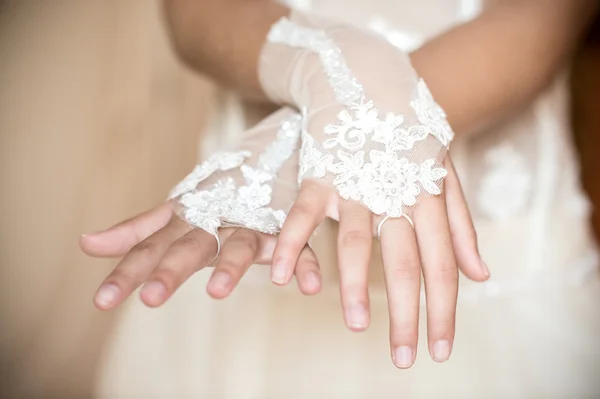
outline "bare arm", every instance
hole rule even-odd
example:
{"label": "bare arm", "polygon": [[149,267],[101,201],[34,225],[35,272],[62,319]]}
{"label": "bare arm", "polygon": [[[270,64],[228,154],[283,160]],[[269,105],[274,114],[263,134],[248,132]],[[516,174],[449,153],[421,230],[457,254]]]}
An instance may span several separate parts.
{"label": "bare arm", "polygon": [[[475,20],[460,26],[432,40],[411,55],[415,68],[425,79],[439,102],[447,112],[449,120],[457,132],[462,133],[483,128],[518,110],[545,87],[573,50],[597,8],[596,0],[504,0],[500,5],[489,8]],[[258,57],[266,35],[271,25],[279,18],[289,13],[289,9],[270,0],[165,0],[165,10],[174,45],[181,58],[189,65],[252,98],[263,98],[257,75]]]}
{"label": "bare arm", "polygon": [[259,55],[271,25],[280,18],[289,14],[290,9],[271,0],[164,0],[165,15],[170,31],[172,42],[180,58],[191,67],[208,75],[222,84],[240,91],[245,96],[256,99],[266,100],[259,83],[257,70]]}
{"label": "bare arm", "polygon": [[473,131],[489,126],[523,107],[545,88],[558,71],[564,66],[593,17],[597,7],[596,0],[506,0],[487,10],[474,20],[458,27],[432,40],[411,55],[414,67],[428,83],[437,100],[447,112],[449,120],[457,132]]}

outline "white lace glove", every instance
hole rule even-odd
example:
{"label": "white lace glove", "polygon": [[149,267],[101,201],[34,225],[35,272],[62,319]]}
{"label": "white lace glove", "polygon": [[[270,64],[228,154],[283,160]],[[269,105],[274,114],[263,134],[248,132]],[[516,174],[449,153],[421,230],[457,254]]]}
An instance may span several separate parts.
{"label": "white lace glove", "polygon": [[261,81],[266,93],[274,100],[291,104],[302,110],[306,117],[300,156],[299,179],[313,178],[322,179],[335,188],[342,198],[359,201],[377,215],[390,217],[409,216],[421,195],[441,195],[443,180],[447,173],[442,164],[453,133],[440,106],[434,100],[425,83],[412,67],[408,56],[390,44],[355,27],[293,12],[290,19],[282,19],[272,27],[262,54],[259,68]]}
{"label": "white lace glove", "polygon": [[206,161],[196,166],[194,170],[171,191],[169,199],[177,199],[179,205],[175,212],[191,225],[204,230],[218,239],[218,227],[243,227],[264,233],[278,234],[297,193],[295,178],[297,171],[298,154],[297,147],[301,129],[301,116],[289,107],[284,107],[244,133],[234,148],[230,150],[216,153]]}

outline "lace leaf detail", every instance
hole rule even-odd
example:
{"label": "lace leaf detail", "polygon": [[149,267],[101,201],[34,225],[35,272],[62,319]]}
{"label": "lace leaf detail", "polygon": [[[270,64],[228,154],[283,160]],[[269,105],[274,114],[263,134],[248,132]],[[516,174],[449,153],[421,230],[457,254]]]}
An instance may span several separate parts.
{"label": "lace leaf detail", "polygon": [[454,133],[451,127],[447,121],[445,112],[435,101],[428,87],[423,79],[419,79],[417,86],[417,98],[412,101],[411,105],[417,114],[419,121],[430,129],[430,133],[435,137],[447,148],[454,137]]}
{"label": "lace leaf detail", "polygon": [[419,177],[419,181],[423,187],[429,194],[433,195],[437,195],[441,194],[441,190],[436,183],[438,180],[442,180],[447,174],[446,170],[442,168],[431,168],[435,165],[435,160],[429,159],[420,165]]}

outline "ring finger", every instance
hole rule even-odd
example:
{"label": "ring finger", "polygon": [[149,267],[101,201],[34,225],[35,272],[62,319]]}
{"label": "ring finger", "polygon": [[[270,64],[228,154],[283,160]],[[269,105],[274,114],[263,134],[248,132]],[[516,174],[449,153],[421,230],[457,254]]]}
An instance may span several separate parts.
{"label": "ring finger", "polygon": [[224,244],[220,254],[214,271],[208,283],[207,288],[208,294],[215,298],[222,299],[229,295],[247,270],[254,262],[260,249],[261,241],[260,234],[251,230],[240,228],[235,231],[227,240]]}
{"label": "ring finger", "polygon": [[421,270],[417,243],[414,231],[408,220],[404,218],[388,219],[381,228],[381,246],[384,268],[390,325],[390,341],[393,361],[396,366],[402,368],[408,368],[414,363],[417,348],[420,296],[420,284]]}
{"label": "ring finger", "polygon": [[165,302],[175,291],[178,287],[182,284],[194,273],[206,266],[215,256],[217,249],[217,242],[214,236],[203,230],[196,228],[176,240],[168,249],[157,267],[148,278],[148,282],[144,284],[140,296],[143,302],[149,306],[158,306]]}
{"label": "ring finger", "polygon": [[190,230],[190,226],[174,215],[166,226],[134,246],[119,263],[104,281],[95,295],[94,302],[99,309],[106,310],[112,308],[121,302],[146,280],[148,276],[156,267],[171,244]]}
{"label": "ring finger", "polygon": [[373,236],[372,229],[372,214],[368,209],[356,202],[340,200],[340,217],[338,239],[338,257],[340,276],[340,286],[342,302],[346,323],[351,330],[361,331],[368,327],[370,318],[369,313],[368,274]]}

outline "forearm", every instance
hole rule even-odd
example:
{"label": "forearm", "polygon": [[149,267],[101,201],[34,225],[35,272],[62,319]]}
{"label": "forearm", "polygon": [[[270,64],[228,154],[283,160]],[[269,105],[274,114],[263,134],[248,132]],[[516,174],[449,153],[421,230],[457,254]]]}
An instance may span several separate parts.
{"label": "forearm", "polygon": [[[428,83],[437,100],[447,112],[449,121],[459,134],[481,129],[500,120],[525,105],[545,87],[570,54],[596,9],[595,0],[504,0],[501,5],[488,8],[481,16],[430,41],[410,55],[416,70]],[[289,13],[289,9],[269,0],[165,0],[166,14],[174,45],[182,59],[192,67],[239,91],[246,96],[257,99],[264,99],[257,73],[258,59],[268,30],[275,21]]]}
{"label": "forearm", "polygon": [[258,80],[258,59],[267,34],[271,26],[280,18],[289,14],[290,9],[272,0],[164,0],[165,15],[174,47],[181,59],[191,67],[210,76],[221,84],[234,89],[249,98],[266,100]]}
{"label": "forearm", "polygon": [[546,86],[565,63],[595,12],[597,4],[594,0],[518,0],[504,2],[500,5],[488,9],[475,20],[459,26],[430,41],[411,55],[414,67],[427,82],[435,97],[447,113],[449,121],[457,133],[473,132],[491,125],[517,111],[528,103]]}

